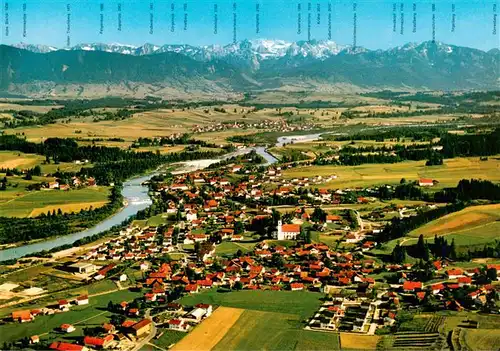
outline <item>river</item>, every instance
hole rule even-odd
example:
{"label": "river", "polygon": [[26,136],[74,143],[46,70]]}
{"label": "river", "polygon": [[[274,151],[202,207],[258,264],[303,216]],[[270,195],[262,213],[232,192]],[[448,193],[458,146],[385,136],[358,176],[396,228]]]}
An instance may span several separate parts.
{"label": "river", "polygon": [[[148,187],[141,184],[159,172],[152,170],[148,175],[132,178],[124,183],[122,193],[123,196],[126,201],[122,209],[105,220],[93,227],[82,231],[29,244],[7,249],[0,251],[0,261],[15,259],[22,257],[29,254],[51,249],[55,247],[72,243],[82,238],[94,235],[107,230],[116,225],[118,225],[141,210],[147,208],[152,202],[148,194]],[[220,161],[220,159],[206,159],[204,160],[186,161],[179,164],[179,170],[173,173],[180,173],[196,171],[205,168],[214,163]],[[252,148],[241,148],[220,158],[223,159],[242,154],[247,153],[251,150],[254,150],[266,159],[266,164],[272,164],[278,160],[268,153],[264,147],[254,147]]]}

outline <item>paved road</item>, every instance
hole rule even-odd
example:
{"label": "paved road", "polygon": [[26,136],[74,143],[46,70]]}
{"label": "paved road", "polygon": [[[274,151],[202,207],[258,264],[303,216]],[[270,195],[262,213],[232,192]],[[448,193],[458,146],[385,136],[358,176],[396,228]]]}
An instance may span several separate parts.
{"label": "paved road", "polygon": [[[1,305],[0,304],[0,309],[28,302],[34,300],[40,299],[51,295],[54,293],[47,293],[30,297],[28,297],[20,300],[12,301],[12,302]],[[118,289],[112,289],[114,290],[110,290],[98,293],[88,295],[89,297],[93,297],[103,295],[109,294],[120,290]],[[69,292],[71,291],[70,289]]]}
{"label": "paved road", "polygon": [[364,229],[364,223],[361,217],[359,212],[356,210],[352,210],[355,212],[359,228],[359,232],[362,232]]}
{"label": "paved road", "polygon": [[148,308],[145,312],[145,317],[146,319],[150,319],[152,322],[151,327],[151,331],[149,335],[140,341],[136,345],[131,351],[139,351],[156,336],[157,330],[156,326],[150,315],[152,309]]}
{"label": "paved road", "polygon": [[151,333],[145,338],[138,343],[131,351],[139,351],[155,337],[157,332],[157,329],[154,323],[154,321],[152,324]]}

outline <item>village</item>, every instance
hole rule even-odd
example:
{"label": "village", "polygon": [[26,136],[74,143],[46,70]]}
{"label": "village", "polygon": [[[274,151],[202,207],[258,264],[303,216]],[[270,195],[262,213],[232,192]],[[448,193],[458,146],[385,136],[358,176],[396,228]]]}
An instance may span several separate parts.
{"label": "village", "polygon": [[[283,132],[304,131],[312,130],[317,126],[312,123],[303,123],[294,125],[289,123],[285,120],[266,120],[268,119],[258,122],[248,123],[235,121],[233,122],[222,122],[203,126],[197,125],[193,126],[191,131],[194,133],[198,133],[217,132],[234,129],[258,129],[262,130]],[[240,113],[248,112],[245,109],[241,109]],[[288,112],[292,115],[293,115],[293,112]],[[205,113],[209,113],[207,109]],[[250,114],[252,111],[248,111]]]}
{"label": "village", "polygon": [[[377,246],[384,223],[361,218],[359,212],[343,206],[350,203],[363,204],[375,201],[379,188],[331,190],[319,187],[336,178],[336,174],[289,179],[284,179],[280,166],[261,166],[253,164],[243,156],[238,159],[241,163],[222,164],[212,170],[157,177],[148,184],[158,214],[151,212],[163,222],[157,225],[131,225],[86,252],[74,254],[58,268],[89,283],[108,280],[114,281],[120,290],[129,290],[139,294],[132,301],[110,302],[105,309],[113,315],[101,325],[79,331],[80,326],[65,322],[57,327],[58,339],[45,341],[46,348],[62,351],[102,349],[139,350],[151,341],[170,331],[187,333],[212,315],[218,306],[206,301],[190,306],[178,302],[182,297],[195,295],[214,290],[223,294],[231,294],[241,291],[267,291],[314,292],[323,295],[321,306],[301,325],[305,330],[375,335],[392,328],[402,311],[417,310],[424,306],[449,311],[480,310],[495,303],[498,297],[496,281],[500,265],[490,264],[485,267],[468,269],[453,268],[453,262],[447,259],[438,259],[425,262],[394,264],[382,261],[371,253]],[[50,315],[63,314],[90,303],[94,297],[84,294],[42,308],[14,310],[6,323],[29,323]],[[442,337],[437,333],[438,317],[432,318],[424,335],[426,347],[443,343]],[[34,334],[16,344],[37,346],[42,336]],[[395,208],[398,216],[408,216],[419,208]],[[415,180],[420,187],[433,187],[433,179]],[[319,238],[336,237],[335,242],[324,243]],[[400,346],[409,345],[410,339],[399,341]],[[423,273],[432,275],[432,279],[422,279]],[[74,332],[79,336],[67,339]],[[130,277],[126,272],[133,272],[134,278]]]}

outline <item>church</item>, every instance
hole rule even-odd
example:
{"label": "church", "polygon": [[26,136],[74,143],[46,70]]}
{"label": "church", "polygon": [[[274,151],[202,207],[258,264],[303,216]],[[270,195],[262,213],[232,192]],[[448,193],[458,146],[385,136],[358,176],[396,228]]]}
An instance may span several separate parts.
{"label": "church", "polygon": [[282,221],[279,221],[278,223],[276,235],[276,239],[279,240],[296,240],[299,235],[300,235],[300,225],[298,224],[282,224]]}

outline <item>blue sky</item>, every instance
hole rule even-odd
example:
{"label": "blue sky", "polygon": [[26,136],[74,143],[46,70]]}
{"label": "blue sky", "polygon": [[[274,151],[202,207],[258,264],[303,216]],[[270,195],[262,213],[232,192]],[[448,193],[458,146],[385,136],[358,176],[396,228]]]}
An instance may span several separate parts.
{"label": "blue sky", "polygon": [[[70,4],[71,32],[69,36],[71,45],[91,42],[120,43],[141,45],[146,42],[158,44],[189,44],[193,45],[228,44],[234,40],[233,14],[236,14],[236,40],[259,38],[292,40],[308,40],[308,17],[311,16],[310,39],[328,39],[328,15],[331,14],[331,39],[341,44],[353,44],[353,1],[237,0],[175,0],[171,1],[155,0],[108,0],[104,1],[88,0],[10,0],[2,0],[2,43],[11,44],[22,42],[63,47],[67,45],[67,4]],[[373,49],[384,49],[410,42],[420,42],[432,39],[432,4],[435,3],[435,39],[450,44],[467,46],[487,50],[500,46],[499,30],[493,35],[494,9],[495,1],[482,0],[456,1],[443,0],[437,1],[375,1],[366,0],[356,2],[356,37],[357,45]],[[259,33],[256,33],[256,4],[260,6]],[[218,13],[217,33],[214,33],[214,5],[217,5]],[[301,3],[301,34],[298,33],[298,7]],[[393,31],[393,4],[396,4],[396,32]],[[121,4],[121,31],[118,30],[118,4]],[[171,16],[173,12],[175,20],[174,32],[171,28]],[[150,17],[153,13],[153,32],[150,34]],[[413,18],[416,13],[416,32],[413,32]],[[401,12],[404,18],[404,28],[401,34]],[[184,17],[187,13],[187,29],[184,31]],[[455,28],[452,32],[452,17],[455,13]],[[5,24],[6,14],[9,19],[8,32]],[[500,7],[497,0],[497,15]],[[101,34],[101,12],[103,17]],[[8,5],[7,14],[5,9],[6,1]],[[412,10],[415,2],[417,11]],[[105,4],[102,12],[100,4]],[[183,11],[185,3],[188,11]],[[327,10],[331,3],[331,13]],[[149,9],[153,2],[153,11]],[[452,13],[452,4],[456,8]],[[236,2],[236,10],[232,9]],[[22,4],[26,4],[25,12]]]}

